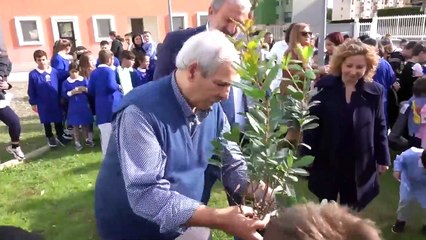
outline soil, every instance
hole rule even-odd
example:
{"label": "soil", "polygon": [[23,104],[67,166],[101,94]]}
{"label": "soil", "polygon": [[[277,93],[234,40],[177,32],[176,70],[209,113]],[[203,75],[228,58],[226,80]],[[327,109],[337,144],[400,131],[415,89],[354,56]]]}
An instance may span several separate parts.
{"label": "soil", "polygon": [[29,103],[28,104],[28,99],[27,90],[28,84],[25,80],[21,82],[13,82],[11,83],[13,87],[9,90],[8,91],[13,94],[13,98],[12,100],[11,107],[21,119],[25,119],[32,118],[37,116],[35,112],[33,112]]}

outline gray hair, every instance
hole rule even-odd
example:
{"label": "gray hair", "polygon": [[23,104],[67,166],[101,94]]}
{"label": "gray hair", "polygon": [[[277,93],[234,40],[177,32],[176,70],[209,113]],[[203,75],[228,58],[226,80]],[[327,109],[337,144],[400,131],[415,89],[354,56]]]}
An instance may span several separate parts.
{"label": "gray hair", "polygon": [[251,0],[212,0],[211,5],[211,7],[215,10],[219,10],[224,4],[224,3],[228,1],[229,2],[233,4],[237,4],[243,8],[244,10],[248,10],[249,11],[251,9],[252,5],[250,1]]}
{"label": "gray hair", "polygon": [[239,54],[232,43],[226,36],[226,35],[218,30],[213,30],[211,31],[206,31],[193,36],[186,41],[176,57],[176,67],[180,70],[185,70],[192,64],[196,63],[200,67],[202,75],[205,77],[215,73],[220,65],[224,63],[234,64],[240,60]]}

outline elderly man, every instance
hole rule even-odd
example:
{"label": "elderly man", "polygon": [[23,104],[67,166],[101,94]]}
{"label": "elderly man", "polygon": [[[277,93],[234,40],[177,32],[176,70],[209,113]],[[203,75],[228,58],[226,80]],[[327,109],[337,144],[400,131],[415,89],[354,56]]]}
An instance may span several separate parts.
{"label": "elderly man", "polygon": [[102,164],[97,180],[95,192],[95,212],[98,230],[102,239],[128,239],[165,240],[174,239],[188,227],[194,226],[220,229],[224,231],[247,240],[262,239],[255,229],[264,228],[266,221],[254,220],[248,217],[252,212],[248,207],[242,214],[236,207],[213,209],[200,203],[204,185],[204,172],[212,155],[212,140],[220,138],[223,146],[223,166],[222,171],[225,186],[230,189],[248,189],[247,184],[246,166],[238,146],[223,139],[222,133],[229,130],[229,124],[218,102],[227,98],[229,94],[231,81],[240,78],[231,64],[240,58],[236,50],[223,33],[215,31],[201,33],[190,38],[183,46],[176,58],[177,70],[170,75],[136,89],[125,96],[113,122],[113,132],[105,159]]}
{"label": "elderly man", "polygon": [[[158,79],[169,74],[176,69],[175,60],[177,54],[186,40],[199,33],[216,29],[230,36],[235,36],[239,33],[236,23],[230,19],[240,22],[243,22],[250,17],[251,4],[250,0],[212,0],[208,12],[208,24],[199,27],[178,31],[168,33],[158,54],[158,58],[154,75],[154,80]],[[246,111],[247,107],[247,101],[243,95],[241,90],[236,88],[231,88],[228,99],[221,102],[222,107],[231,125],[239,123],[240,129],[244,129],[245,119],[240,113]],[[220,179],[218,168],[213,165],[209,165],[206,171],[205,188],[202,201],[207,204],[209,200],[211,190],[217,180]],[[234,200],[229,199],[229,203],[232,204],[240,198],[232,193],[233,189],[227,189],[229,195],[233,195]]]}

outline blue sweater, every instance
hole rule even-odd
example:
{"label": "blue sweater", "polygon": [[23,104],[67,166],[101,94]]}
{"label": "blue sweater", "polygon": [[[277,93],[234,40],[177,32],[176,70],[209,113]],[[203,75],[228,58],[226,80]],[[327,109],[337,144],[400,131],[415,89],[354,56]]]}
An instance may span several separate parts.
{"label": "blue sweater", "polygon": [[[147,183],[140,183],[136,186],[145,192],[155,187],[161,188],[165,191],[173,191],[200,202],[203,191],[204,183],[204,172],[212,155],[212,141],[220,136],[224,121],[224,115],[218,103],[213,105],[212,110],[202,122],[191,138],[185,116],[173,90],[170,75],[158,81],[151,82],[130,92],[124,97],[118,112],[133,104],[142,111],[166,157],[164,173],[159,177],[170,183],[170,190],[164,183],[160,186],[152,186]],[[97,178],[95,193],[95,212],[98,231],[101,237],[107,239],[143,239],[168,240],[174,239],[180,234],[176,231],[161,233],[159,225],[155,224],[153,219],[147,219],[135,214],[130,205],[121,167],[117,139],[117,124],[120,124],[120,114],[116,114],[113,124],[113,131],[106,155]],[[155,158],[149,161],[157,161]],[[145,204],[141,201],[140,205]]]}

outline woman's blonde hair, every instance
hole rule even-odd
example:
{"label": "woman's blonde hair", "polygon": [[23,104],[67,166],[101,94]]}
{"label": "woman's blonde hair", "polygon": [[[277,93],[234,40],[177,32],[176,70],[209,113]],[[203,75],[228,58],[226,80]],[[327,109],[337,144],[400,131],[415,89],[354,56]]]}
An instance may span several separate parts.
{"label": "woman's blonde hair", "polygon": [[345,60],[349,57],[359,55],[365,56],[367,67],[364,77],[363,77],[365,81],[371,81],[375,73],[379,60],[379,58],[374,47],[366,45],[359,40],[352,39],[346,41],[342,44],[337,47],[334,52],[331,58],[330,67],[329,73],[336,76],[341,76],[342,72],[342,65]]}

